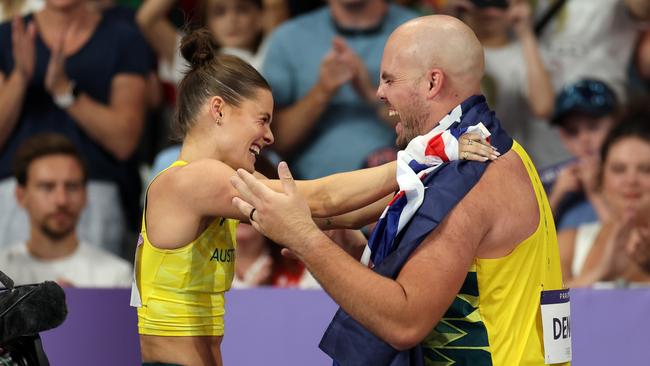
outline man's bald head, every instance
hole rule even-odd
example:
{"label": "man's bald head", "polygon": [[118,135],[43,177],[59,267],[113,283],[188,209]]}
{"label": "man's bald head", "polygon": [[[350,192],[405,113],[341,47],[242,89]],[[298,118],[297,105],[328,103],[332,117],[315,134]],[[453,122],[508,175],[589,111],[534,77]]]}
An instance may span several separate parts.
{"label": "man's bald head", "polygon": [[420,72],[424,73],[433,68],[441,69],[446,78],[446,84],[462,94],[465,88],[472,88],[471,93],[476,92],[484,72],[484,58],[483,47],[471,29],[461,21],[453,17],[441,15],[433,15],[414,19],[397,28],[388,39],[384,53],[390,53],[399,59],[400,64],[407,62],[414,72]]}

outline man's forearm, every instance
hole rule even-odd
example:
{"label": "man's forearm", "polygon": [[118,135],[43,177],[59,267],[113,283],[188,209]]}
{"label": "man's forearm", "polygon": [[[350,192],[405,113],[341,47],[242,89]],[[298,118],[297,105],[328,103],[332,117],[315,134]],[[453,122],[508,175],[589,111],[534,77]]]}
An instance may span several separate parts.
{"label": "man's forearm", "polygon": [[4,145],[8,137],[15,126],[19,117],[22,107],[27,88],[27,81],[19,71],[14,70],[5,81],[4,84],[0,90],[0,146]]}
{"label": "man's forearm", "polygon": [[296,103],[277,112],[275,117],[274,126],[275,142],[273,146],[275,150],[282,154],[289,154],[296,146],[300,144],[311,131],[319,117],[323,114],[328,104],[332,94],[327,91],[318,83],[309,91],[309,93]]}
{"label": "man's forearm", "polygon": [[398,282],[378,274],[361,264],[332,242],[324,233],[317,231],[299,239],[310,244],[295,252],[304,263],[323,288],[342,309],[366,328],[383,340],[397,348],[403,348],[402,339],[406,329],[413,319],[409,316],[407,299],[403,288]]}

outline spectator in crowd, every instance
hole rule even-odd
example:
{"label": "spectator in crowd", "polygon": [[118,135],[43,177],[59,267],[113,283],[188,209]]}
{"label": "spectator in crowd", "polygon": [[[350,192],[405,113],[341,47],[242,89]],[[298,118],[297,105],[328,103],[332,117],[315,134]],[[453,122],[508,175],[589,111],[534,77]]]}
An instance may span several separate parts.
{"label": "spectator in crowd", "polygon": [[60,284],[78,287],[129,287],[132,276],[131,265],[124,260],[97,247],[79,240],[76,231],[80,214],[86,202],[86,188],[87,172],[79,152],[71,142],[62,135],[49,133],[35,136],[25,141],[17,152],[13,163],[15,177],[18,182],[15,193],[17,201],[28,212],[30,224],[27,240],[0,250],[0,269],[20,284],[35,283],[50,280],[56,281]]}
{"label": "spectator in crowd", "polygon": [[486,73],[482,82],[482,90],[490,105],[496,112],[505,129],[520,143],[524,146],[538,167],[545,167],[566,159],[568,155],[561,144],[556,133],[547,122],[553,111],[555,95],[551,79],[542,60],[537,41],[533,31],[530,6],[526,0],[515,0],[505,3],[505,7],[499,2],[482,2],[479,6],[468,0],[454,0],[449,2],[447,10],[471,27],[484,47]]}
{"label": "spectator in crowd", "polygon": [[[88,0],[46,0],[44,10],[0,25],[0,194],[2,202],[9,202],[16,184],[10,176],[10,162],[18,146],[29,137],[40,132],[59,132],[70,138],[89,162],[88,204],[81,218],[80,237],[91,242],[100,243],[115,253],[120,253],[125,231],[125,215],[121,206],[137,201],[141,192],[137,163],[132,155],[141,137],[145,107],[145,76],[149,70],[147,46],[138,35],[137,29],[116,17],[103,16],[97,7],[89,6]],[[27,230],[27,217],[23,214],[17,214],[18,208],[11,204],[3,204],[0,214],[0,242],[20,241]]]}
{"label": "spectator in crowd", "polygon": [[300,16],[283,24],[271,35],[268,52],[262,71],[272,87],[277,109],[274,125],[275,150],[288,159],[296,176],[306,179],[311,179],[342,171],[348,171],[362,167],[365,158],[374,151],[384,147],[393,145],[395,138],[394,128],[395,122],[388,120],[387,112],[376,102],[375,93],[382,49],[389,34],[399,25],[415,15],[411,11],[383,0],[329,0],[328,6]]}
{"label": "spectator in crowd", "polygon": [[[264,29],[264,9],[262,0],[204,0],[199,3],[198,26],[210,29],[215,42],[223,53],[238,56],[259,70],[262,63],[266,48],[263,41]],[[143,33],[158,55],[160,62],[160,75],[163,81],[168,81],[175,85],[179,83],[189,66],[180,54],[180,41],[184,33],[179,30],[166,18],[176,0],[146,0],[139,9],[136,18],[138,24]]]}
{"label": "spectator in crowd", "polygon": [[606,221],[580,225],[578,228],[561,231],[558,237],[566,286],[588,286],[601,281],[650,282],[650,125],[647,121],[650,117],[647,113],[634,112],[615,127],[605,141],[602,148],[599,181],[600,188],[612,213]]}
{"label": "spectator in crowd", "polygon": [[[621,101],[626,101],[627,71],[643,21],[650,19],[650,0],[571,0],[565,2],[542,30],[540,36],[540,46],[554,83],[556,90],[585,78],[599,79],[611,86]],[[538,0],[531,2],[536,19],[540,19],[559,1],[555,0]]]}
{"label": "spectator in crowd", "polygon": [[15,16],[23,16],[33,12],[38,11],[42,9],[44,5],[44,0],[4,0],[0,2],[0,23],[5,22],[11,20]]}
{"label": "spectator in crowd", "polygon": [[599,152],[604,139],[616,122],[619,109],[615,94],[606,84],[598,80],[586,79],[564,88],[558,95],[552,123],[559,127],[560,136],[564,145],[574,158],[547,168],[540,173],[540,177],[549,195],[550,204],[555,216],[558,230],[574,228],[583,223],[607,220],[609,216],[607,208],[600,193],[596,188],[596,175],[599,164]]}

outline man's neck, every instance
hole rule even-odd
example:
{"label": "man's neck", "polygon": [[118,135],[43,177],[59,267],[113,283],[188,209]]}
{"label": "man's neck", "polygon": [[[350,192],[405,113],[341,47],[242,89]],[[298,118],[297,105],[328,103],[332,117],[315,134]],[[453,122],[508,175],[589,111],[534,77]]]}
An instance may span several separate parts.
{"label": "man's neck", "polygon": [[333,17],[338,26],[345,28],[356,29],[362,29],[375,27],[381,22],[388,9],[388,3],[384,0],[368,0],[359,5],[353,5],[345,6],[336,1],[330,1],[330,9]]}
{"label": "man's neck", "polygon": [[430,118],[429,125],[425,128],[427,132],[438,126],[441,121],[446,116],[455,108],[467,99],[473,95],[481,94],[480,89],[473,92],[460,94],[452,93],[442,102],[432,104],[432,112]]}
{"label": "man's neck", "polygon": [[32,228],[30,236],[26,243],[27,249],[31,256],[44,261],[60,259],[68,256],[75,252],[79,245],[78,239],[74,231],[65,237],[59,240],[55,240],[46,235],[39,228]]}

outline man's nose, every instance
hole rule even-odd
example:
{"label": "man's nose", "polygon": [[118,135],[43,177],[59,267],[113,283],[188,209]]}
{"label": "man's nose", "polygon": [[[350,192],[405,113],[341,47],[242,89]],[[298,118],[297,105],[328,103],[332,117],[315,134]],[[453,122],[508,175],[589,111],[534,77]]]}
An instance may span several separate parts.
{"label": "man's nose", "polygon": [[55,188],[54,193],[54,197],[55,203],[59,205],[63,205],[67,203],[68,197],[68,195],[64,186],[65,185],[60,185]]}
{"label": "man's nose", "polygon": [[380,83],[377,89],[376,96],[379,100],[384,101],[386,100],[384,92],[384,84],[380,82]]}

